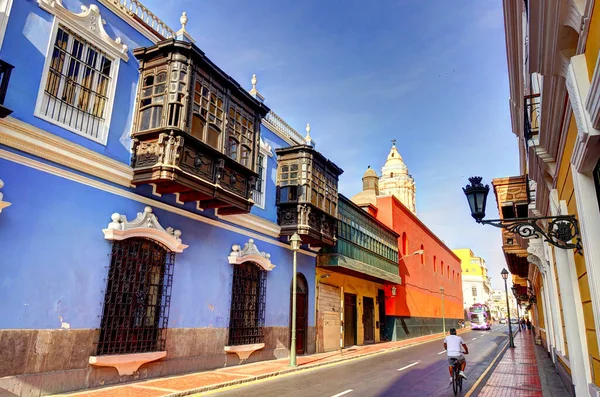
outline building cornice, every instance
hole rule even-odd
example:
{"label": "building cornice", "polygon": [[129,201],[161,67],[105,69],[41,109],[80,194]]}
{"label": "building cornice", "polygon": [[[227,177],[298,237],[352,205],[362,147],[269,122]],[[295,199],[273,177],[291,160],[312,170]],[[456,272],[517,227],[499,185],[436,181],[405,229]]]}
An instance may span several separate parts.
{"label": "building cornice", "polygon": [[[33,159],[6,150],[0,149],[0,159],[3,159],[78,183],[146,205],[213,226],[255,239],[266,242],[272,245],[276,245],[283,248],[290,249],[289,244],[284,243],[276,239],[217,220],[198,214],[194,213],[182,208],[175,207],[166,203],[152,199],[122,188],[107,184],[85,176]],[[316,253],[301,248],[298,253],[312,257],[317,257]]]}
{"label": "building cornice", "polygon": [[132,169],[127,165],[47,132],[9,116],[0,120],[0,144],[28,153],[53,162],[88,174],[127,187],[131,186],[133,175]]}
{"label": "building cornice", "polygon": [[523,103],[524,99],[523,76],[524,63],[523,62],[523,3],[519,1],[503,0],[504,16],[505,36],[507,51],[507,61],[509,81],[510,95],[509,104],[510,108],[512,129],[513,133],[520,137],[523,137],[524,128],[523,119]]}

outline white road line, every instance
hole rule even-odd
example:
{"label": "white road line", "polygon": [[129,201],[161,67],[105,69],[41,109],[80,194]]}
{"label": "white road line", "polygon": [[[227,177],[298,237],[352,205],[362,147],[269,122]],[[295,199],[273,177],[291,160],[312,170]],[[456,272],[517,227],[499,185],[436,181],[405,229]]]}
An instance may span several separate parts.
{"label": "white road line", "polygon": [[447,352],[446,351],[445,349],[444,351],[442,351],[436,354],[440,355]]}
{"label": "white road line", "polygon": [[416,365],[419,364],[420,361],[416,361],[418,362],[415,362],[411,364],[406,366],[399,369],[397,370],[400,371],[401,371]]}
{"label": "white road line", "polygon": [[349,389],[347,390],[332,396],[330,397],[339,397],[352,392],[353,390],[354,389]]}
{"label": "white road line", "polygon": [[477,339],[476,337],[472,339],[473,341]]}

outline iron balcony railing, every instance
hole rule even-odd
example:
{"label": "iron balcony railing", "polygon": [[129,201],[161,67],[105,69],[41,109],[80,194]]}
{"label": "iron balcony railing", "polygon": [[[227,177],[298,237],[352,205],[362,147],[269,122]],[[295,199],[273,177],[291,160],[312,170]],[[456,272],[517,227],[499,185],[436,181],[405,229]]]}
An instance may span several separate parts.
{"label": "iron balcony railing", "polygon": [[540,98],[540,94],[533,94],[531,95],[525,96],[525,113],[524,117],[525,127],[525,138],[528,140],[536,137],[539,133],[539,122],[541,107]]}
{"label": "iron balcony railing", "polygon": [[12,110],[9,109],[4,106],[5,99],[7,91],[11,73],[14,66],[7,63],[7,62],[0,60],[0,118],[4,118],[11,114]]}

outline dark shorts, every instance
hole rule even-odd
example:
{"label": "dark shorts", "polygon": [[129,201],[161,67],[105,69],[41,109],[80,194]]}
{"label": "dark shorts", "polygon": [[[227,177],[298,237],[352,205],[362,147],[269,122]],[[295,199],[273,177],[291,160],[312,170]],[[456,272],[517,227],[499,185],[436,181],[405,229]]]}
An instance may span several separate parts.
{"label": "dark shorts", "polygon": [[448,357],[448,364],[449,366],[453,366],[455,361],[457,361],[460,363],[466,362],[465,361],[465,357],[462,355],[458,357]]}

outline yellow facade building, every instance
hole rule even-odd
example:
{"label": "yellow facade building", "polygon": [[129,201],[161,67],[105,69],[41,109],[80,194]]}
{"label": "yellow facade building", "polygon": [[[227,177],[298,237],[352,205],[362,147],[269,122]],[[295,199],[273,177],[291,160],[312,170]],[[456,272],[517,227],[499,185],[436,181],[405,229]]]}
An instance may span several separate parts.
{"label": "yellow facade building", "polygon": [[[533,0],[528,2],[504,0],[504,5],[512,129],[519,141],[521,175],[493,181],[501,219],[545,216],[573,215],[578,219],[581,242],[581,250],[559,248],[539,238],[523,239],[504,230],[502,244],[519,300],[529,311],[540,339],[565,380],[571,383],[577,396],[600,396],[600,333],[600,207],[599,202],[600,162],[600,4],[591,0]],[[545,228],[550,221],[542,221]]]}
{"label": "yellow facade building", "polygon": [[493,304],[492,297],[493,291],[488,274],[488,270],[484,259],[475,255],[471,249],[467,248],[451,250],[461,259],[461,272],[463,296],[463,305],[465,310],[476,303],[485,304],[492,309]]}

